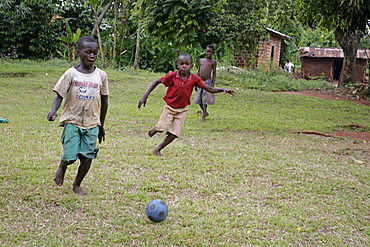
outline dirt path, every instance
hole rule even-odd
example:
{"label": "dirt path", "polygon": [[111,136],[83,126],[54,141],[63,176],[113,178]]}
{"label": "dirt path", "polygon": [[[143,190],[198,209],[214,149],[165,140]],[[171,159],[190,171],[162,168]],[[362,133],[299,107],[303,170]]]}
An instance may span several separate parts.
{"label": "dirt path", "polygon": [[[301,91],[297,92],[282,92],[288,94],[300,95],[305,96],[316,97],[329,100],[342,100],[351,102],[357,104],[368,106],[370,106],[370,101],[366,100],[355,100],[347,98],[348,97],[334,95],[326,94],[321,93],[312,91]],[[368,132],[354,132],[338,131],[332,134],[335,136],[342,137],[343,137],[352,139],[366,142],[370,142],[370,133]]]}

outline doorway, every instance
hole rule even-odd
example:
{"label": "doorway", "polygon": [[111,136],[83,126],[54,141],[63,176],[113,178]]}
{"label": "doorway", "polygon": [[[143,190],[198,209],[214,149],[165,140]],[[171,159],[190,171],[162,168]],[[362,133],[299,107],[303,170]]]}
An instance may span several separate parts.
{"label": "doorway", "polygon": [[339,80],[339,79],[343,65],[343,59],[335,59],[334,62],[333,75],[333,79],[335,80]]}

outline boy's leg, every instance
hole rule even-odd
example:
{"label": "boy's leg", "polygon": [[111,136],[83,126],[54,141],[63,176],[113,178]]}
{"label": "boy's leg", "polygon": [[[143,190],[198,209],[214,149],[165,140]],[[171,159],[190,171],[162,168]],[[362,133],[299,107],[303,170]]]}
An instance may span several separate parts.
{"label": "boy's leg", "polygon": [[68,166],[69,165],[74,163],[74,161],[69,161],[69,162],[61,160],[57,170],[54,178],[54,182],[58,185],[61,186],[63,185],[65,173]]}
{"label": "boy's leg", "polygon": [[209,114],[207,111],[207,104],[202,104],[202,113],[203,111],[202,118],[202,122],[204,122],[206,117],[210,115]]}
{"label": "boy's leg", "polygon": [[203,104],[199,104],[199,105],[201,109],[201,114],[203,111]]}
{"label": "boy's leg", "polygon": [[82,195],[86,195],[86,193],[82,190],[80,186],[83,179],[84,179],[90,168],[91,167],[92,159],[87,158],[81,155],[80,158],[80,165],[78,169],[78,173],[73,184],[73,191],[77,194]]}
{"label": "boy's leg", "polygon": [[152,129],[148,131],[148,136],[151,137],[155,135],[158,131],[156,131],[155,127],[153,128]]}
{"label": "boy's leg", "polygon": [[160,151],[165,147],[171,143],[176,137],[176,136],[168,132],[167,135],[163,141],[163,142],[158,145],[153,151],[154,154],[158,156],[162,156],[162,155]]}
{"label": "boy's leg", "polygon": [[172,113],[171,107],[167,106],[167,103],[163,108],[162,112],[159,119],[157,123],[153,128],[148,131],[148,136],[150,137],[154,136],[157,132],[162,132],[171,124],[173,116],[173,111]]}
{"label": "boy's leg", "polygon": [[73,164],[77,159],[78,148],[80,140],[78,128],[74,126],[71,124],[65,124],[63,130],[61,138],[61,140],[63,147],[64,152],[61,159],[60,164],[56,172],[54,179],[55,183],[60,186],[63,185],[65,173],[67,169],[67,166]]}

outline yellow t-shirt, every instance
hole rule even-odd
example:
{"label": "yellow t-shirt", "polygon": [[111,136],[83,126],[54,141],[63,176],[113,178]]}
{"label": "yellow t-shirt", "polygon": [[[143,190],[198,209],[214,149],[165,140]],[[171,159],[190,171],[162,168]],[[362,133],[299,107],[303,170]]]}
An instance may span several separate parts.
{"label": "yellow t-shirt", "polygon": [[83,129],[89,129],[101,124],[100,123],[100,95],[109,95],[108,80],[107,74],[102,69],[95,68],[94,72],[88,74],[82,73],[72,67],[64,73],[55,86],[53,90],[63,98],[64,102],[64,106],[60,117],[59,124],[61,127],[65,124],[72,124]]}

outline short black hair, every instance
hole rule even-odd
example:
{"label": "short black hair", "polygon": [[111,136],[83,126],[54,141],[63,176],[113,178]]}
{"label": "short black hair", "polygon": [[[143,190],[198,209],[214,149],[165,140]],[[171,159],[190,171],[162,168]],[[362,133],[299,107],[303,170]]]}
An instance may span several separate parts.
{"label": "short black hair", "polygon": [[215,49],[213,45],[208,45],[207,44],[206,49],[209,48],[213,50],[214,52],[215,50]]}
{"label": "short black hair", "polygon": [[89,36],[82,36],[84,37],[80,37],[77,44],[77,49],[80,49],[78,50],[82,49],[84,43],[87,42],[92,42],[97,43],[95,39],[93,37]]}
{"label": "short black hair", "polygon": [[192,64],[192,56],[190,54],[186,53],[183,53],[179,55],[178,58],[179,60],[181,56],[189,58],[189,59],[191,62]]}

